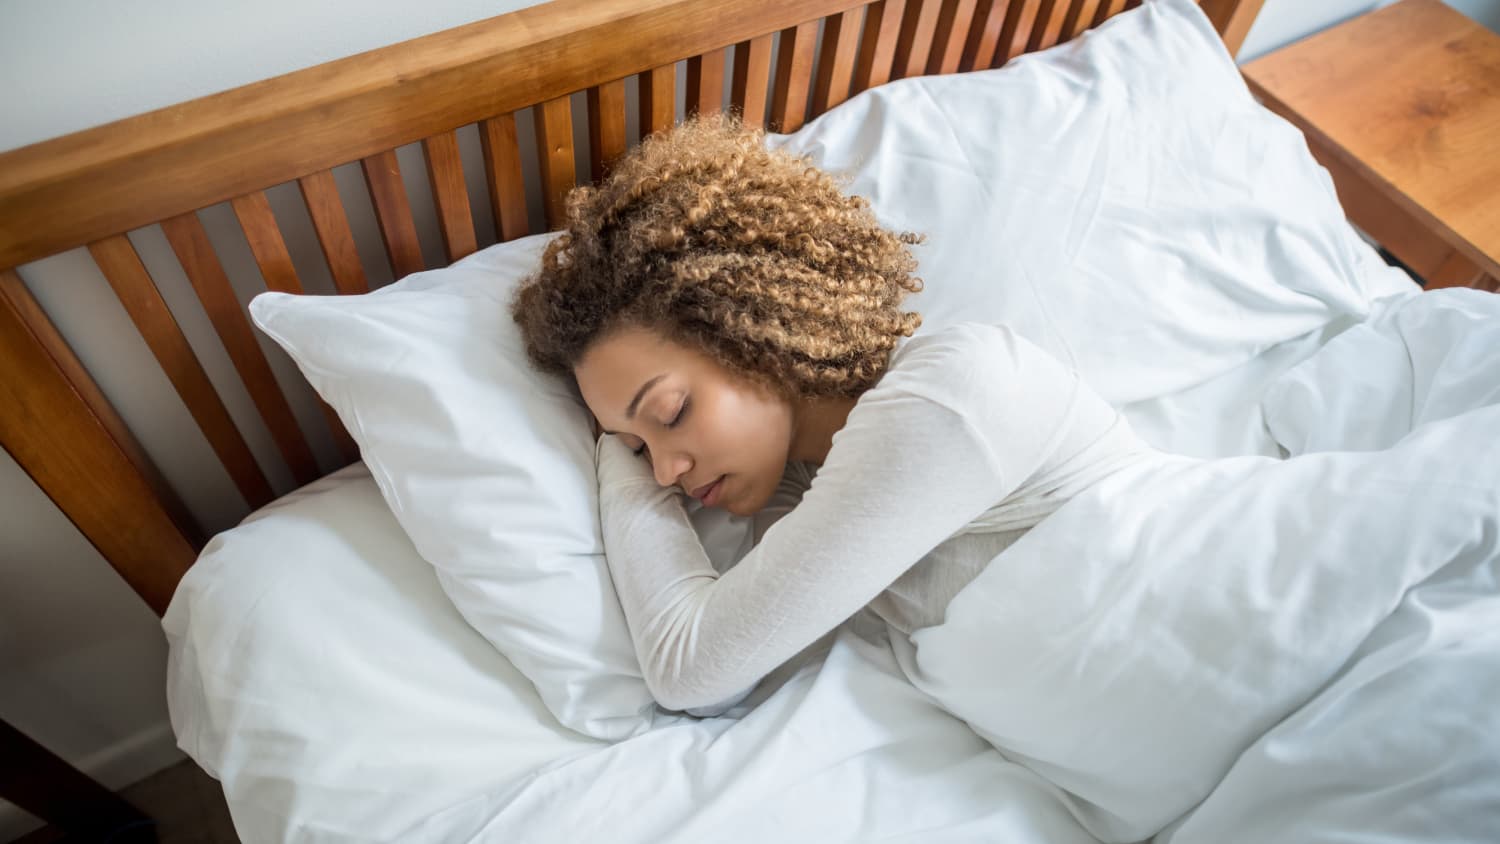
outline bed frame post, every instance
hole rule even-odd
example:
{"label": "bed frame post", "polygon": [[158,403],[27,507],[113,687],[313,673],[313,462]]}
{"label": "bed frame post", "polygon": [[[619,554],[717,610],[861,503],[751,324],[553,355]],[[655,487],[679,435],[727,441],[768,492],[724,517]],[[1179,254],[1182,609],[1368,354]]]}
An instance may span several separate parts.
{"label": "bed frame post", "polygon": [[0,796],[80,840],[110,840],[128,844],[156,842],[155,821],[119,795],[80,771],[7,722],[0,720],[0,756],[8,763],[0,768]]}
{"label": "bed frame post", "polygon": [[1235,56],[1242,45],[1265,0],[1201,0],[1200,6],[1210,19],[1221,36],[1231,56]]}
{"label": "bed frame post", "polygon": [[164,613],[177,584],[197,556],[202,540],[177,498],[163,482],[127,429],[13,270],[0,270],[0,407],[0,444],[159,616]]}

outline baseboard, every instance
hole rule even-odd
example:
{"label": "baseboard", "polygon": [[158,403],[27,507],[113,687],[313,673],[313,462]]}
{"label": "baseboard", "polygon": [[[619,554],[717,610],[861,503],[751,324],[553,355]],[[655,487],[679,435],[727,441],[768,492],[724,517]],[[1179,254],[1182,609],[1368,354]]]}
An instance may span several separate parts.
{"label": "baseboard", "polygon": [[[177,747],[175,737],[168,722],[163,721],[90,754],[76,767],[111,790],[118,791],[187,758]],[[9,842],[43,826],[43,822],[11,803],[0,799],[0,842]]]}

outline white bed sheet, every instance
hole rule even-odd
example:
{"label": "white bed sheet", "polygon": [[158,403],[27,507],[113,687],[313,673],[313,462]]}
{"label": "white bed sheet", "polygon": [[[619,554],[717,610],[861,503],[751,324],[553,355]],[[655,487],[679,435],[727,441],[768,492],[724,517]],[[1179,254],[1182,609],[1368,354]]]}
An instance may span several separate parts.
{"label": "white bed sheet", "polygon": [[[164,622],[172,646],[168,689],[173,722],[181,747],[223,784],[237,828],[246,841],[612,841],[717,840],[1093,841],[1048,782],[1006,758],[906,682],[878,626],[860,617],[783,669],[726,717],[700,720],[663,714],[654,730],[613,747],[558,726],[527,681],[459,617],[388,511],[363,466],[357,464],[279,500],[216,539],[184,580]],[[1123,408],[1143,436],[1163,448],[1197,456],[1283,453],[1267,429],[1259,404],[1265,385],[1313,354],[1348,325],[1338,324],[1271,348],[1245,364],[1195,388]],[[738,524],[704,513],[699,524],[721,565],[743,551]]]}

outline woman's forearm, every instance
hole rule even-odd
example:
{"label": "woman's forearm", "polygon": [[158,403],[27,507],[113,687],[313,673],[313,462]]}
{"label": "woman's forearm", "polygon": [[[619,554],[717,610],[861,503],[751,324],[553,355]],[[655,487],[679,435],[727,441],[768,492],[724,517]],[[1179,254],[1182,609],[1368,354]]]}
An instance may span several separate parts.
{"label": "woman's forearm", "polygon": [[658,702],[671,710],[714,705],[743,692],[760,678],[725,675],[728,654],[710,654],[716,638],[699,636],[705,589],[710,589],[718,577],[687,517],[680,490],[659,486],[645,464],[613,436],[604,436],[599,442],[600,519],[611,575],[629,625],[647,685]]}

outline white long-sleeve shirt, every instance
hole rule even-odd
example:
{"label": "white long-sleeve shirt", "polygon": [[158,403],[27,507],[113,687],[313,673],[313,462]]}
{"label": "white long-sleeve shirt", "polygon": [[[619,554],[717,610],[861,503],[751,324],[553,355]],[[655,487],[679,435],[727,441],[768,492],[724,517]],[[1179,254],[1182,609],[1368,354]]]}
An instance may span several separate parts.
{"label": "white long-sleeve shirt", "polygon": [[612,435],[601,436],[597,449],[601,526],[609,565],[650,691],[666,709],[709,707],[742,692],[866,605],[903,633],[940,622],[952,597],[1020,534],[1097,480],[1152,453],[1121,415],[1057,360],[1003,326],[963,324],[911,339],[897,350],[885,375],[858,399],[820,468],[789,464],[772,516],[780,516],[739,563],[722,575],[714,570],[687,518],[680,489],[658,485],[648,464]]}

